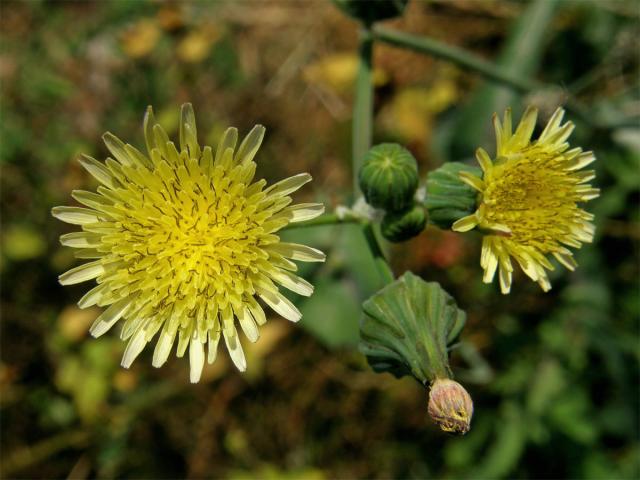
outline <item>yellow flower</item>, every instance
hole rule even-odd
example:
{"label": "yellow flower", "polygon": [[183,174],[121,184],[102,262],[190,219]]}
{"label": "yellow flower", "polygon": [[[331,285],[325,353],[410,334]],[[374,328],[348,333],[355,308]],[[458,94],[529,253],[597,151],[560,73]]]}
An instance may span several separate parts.
{"label": "yellow flower", "polygon": [[108,158],[104,164],[85,155],[80,162],[101,184],[96,192],[74,191],[72,197],[87,207],[55,207],[51,212],[57,219],[83,227],[82,231],[61,235],[61,244],[77,249],[77,258],[94,259],[59,276],[60,284],[69,285],[96,279],[97,285],[79,300],[79,307],[108,306],[91,327],[93,337],[101,336],[120,320],[124,320],[121,337],[129,340],[121,363],[127,369],[151,339],[158,333],[152,364],[158,368],[166,362],[177,336],[177,356],[181,357],[189,346],[191,382],[199,381],[205,358],[205,344],[208,350],[207,362],[214,363],[221,333],[233,362],[242,372],[247,366],[236,328],[236,320],[250,341],[255,342],[259,337],[258,327],[266,322],[266,316],[256,297],[284,317],[295,322],[301,318],[300,312],[279,290],[278,284],[300,295],[310,296],[313,286],[293,273],[297,268],[293,261],[322,262],[326,256],[320,251],[304,245],[282,242],[276,232],[288,224],[313,218],[324,212],[323,204],[291,204],[291,194],[312,179],[307,172],[288,178],[266,188],[266,180],[253,181],[256,165],[253,160],[264,136],[265,128],[256,125],[237,148],[238,131],[234,128],[226,129],[216,151],[198,146],[194,113],[190,104],[184,104],[181,113],[179,151],[155,119],[150,106],[145,117],[144,130],[148,156],[107,132],[103,138],[115,160]]}
{"label": "yellow flower", "polygon": [[487,233],[484,237],[480,264],[484,270],[484,283],[491,283],[497,269],[502,293],[509,293],[512,280],[512,257],[519,264],[523,271],[546,292],[551,288],[545,269],[554,270],[548,258],[549,253],[571,271],[577,266],[569,247],[579,248],[583,242],[591,242],[594,234],[593,215],[580,208],[577,204],[597,198],[600,191],[587,183],[595,177],[594,170],[578,171],[595,160],[593,152],[583,152],[581,148],[570,149],[566,141],[575,126],[570,122],[562,123],[564,111],[558,108],[537,140],[531,140],[537,117],[537,109],[528,107],[516,131],[512,133],[511,110],[506,111],[502,122],[494,115],[497,149],[496,158],[493,162],[483,149],[477,149],[476,156],[484,174],[481,178],[465,172],[460,173],[460,178],[479,192],[477,212],[454,222],[452,229],[463,233],[478,226]]}

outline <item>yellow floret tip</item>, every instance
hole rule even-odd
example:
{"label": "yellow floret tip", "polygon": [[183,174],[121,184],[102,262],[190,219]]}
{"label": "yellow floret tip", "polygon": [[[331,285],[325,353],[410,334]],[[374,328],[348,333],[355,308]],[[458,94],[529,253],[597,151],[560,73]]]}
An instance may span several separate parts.
{"label": "yellow floret tip", "polygon": [[502,122],[496,114],[493,118],[496,135],[496,157],[493,161],[483,149],[477,149],[476,157],[483,172],[482,178],[466,173],[460,175],[461,180],[478,191],[478,208],[473,214],[460,219],[453,224],[452,229],[461,233],[478,227],[485,232],[480,263],[484,271],[483,282],[491,283],[497,271],[502,293],[508,293],[511,287],[513,270],[512,259],[546,292],[551,288],[546,271],[555,269],[547,257],[552,256],[571,271],[577,266],[569,247],[579,248],[584,243],[592,242],[594,233],[593,215],[580,208],[579,204],[599,197],[599,190],[587,183],[595,177],[594,170],[578,171],[595,160],[594,154],[578,148],[569,149],[568,139],[574,127],[572,122],[561,123],[565,112],[561,107],[556,110],[538,139],[531,140],[537,118],[537,109],[528,107],[516,129],[512,131],[511,110],[506,110]]}
{"label": "yellow floret tip", "polygon": [[206,356],[208,363],[215,361],[219,340],[223,338],[234,364],[243,372],[247,367],[237,331],[238,324],[250,342],[258,341],[260,325],[266,323],[266,315],[258,299],[282,316],[296,322],[302,314],[280,291],[281,286],[306,297],[313,293],[313,286],[295,274],[297,267],[294,261],[318,262],[326,259],[322,252],[308,246],[281,242],[277,232],[290,223],[313,219],[324,212],[324,205],[315,203],[292,204],[291,194],[312,179],[306,172],[281,181],[267,188],[265,180],[254,181],[256,166],[254,159],[265,134],[264,126],[256,125],[237,147],[238,133],[235,128],[227,129],[215,150],[198,145],[194,111],[189,103],[182,106],[178,147],[171,141],[162,127],[156,123],[150,106],[143,120],[147,154],[107,133],[102,137],[113,157],[103,163],[85,155],[79,161],[100,184],[96,192],[74,191],[71,196],[85,207],[54,207],[51,215],[65,222],[82,227],[81,231],[60,236],[62,244],[76,249],[76,257],[92,260],[61,275],[60,284],[68,285],[96,279],[97,285],[78,302],[81,309],[95,305],[107,307],[89,330],[94,337],[100,336],[123,319],[121,337],[128,342],[121,364],[128,368],[149,342],[157,335],[152,365],[159,367],[165,363],[177,338],[177,357],[183,356],[188,347],[192,382],[199,381]]}

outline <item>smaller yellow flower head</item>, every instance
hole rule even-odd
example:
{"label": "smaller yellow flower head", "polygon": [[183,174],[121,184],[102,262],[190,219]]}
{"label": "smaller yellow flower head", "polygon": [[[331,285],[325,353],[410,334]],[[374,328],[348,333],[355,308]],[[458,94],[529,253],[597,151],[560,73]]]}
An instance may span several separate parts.
{"label": "smaller yellow flower head", "polygon": [[562,123],[564,109],[557,108],[537,141],[531,138],[536,125],[537,109],[528,107],[514,133],[512,130],[511,110],[506,111],[502,122],[494,115],[497,149],[496,159],[492,161],[486,151],[478,149],[475,155],[483,171],[483,178],[464,172],[459,175],[461,179],[479,192],[477,212],[454,222],[452,229],[463,233],[477,227],[487,232],[483,240],[481,259],[485,283],[491,283],[498,269],[501,293],[509,293],[512,281],[513,258],[527,275],[547,292],[551,287],[546,271],[554,269],[547,256],[552,255],[570,271],[577,265],[568,247],[579,248],[583,242],[591,242],[594,234],[593,216],[577,205],[598,197],[600,191],[587,183],[595,177],[594,170],[578,171],[596,160],[592,152],[583,152],[581,148],[570,149],[567,140],[574,128],[571,122]]}
{"label": "smaller yellow flower head", "polygon": [[146,154],[108,133],[102,138],[115,159],[108,158],[103,164],[88,156],[82,156],[81,163],[101,184],[96,192],[74,191],[72,197],[87,207],[55,207],[51,213],[58,219],[81,227],[82,231],[62,235],[61,244],[75,248],[77,258],[93,260],[60,275],[60,284],[69,285],[96,279],[97,285],[78,302],[81,308],[97,305],[107,307],[89,330],[97,338],[123,319],[121,338],[128,341],[121,364],[127,369],[145,346],[157,336],[152,365],[158,367],[165,363],[177,338],[177,354],[180,358],[189,347],[191,382],[200,380],[206,350],[208,363],[215,361],[219,340],[223,337],[231,358],[239,370],[245,371],[246,363],[236,326],[240,327],[250,341],[255,342],[259,335],[258,327],[266,322],[266,315],[257,298],[287,320],[298,321],[302,314],[280,291],[281,286],[301,295],[310,296],[313,286],[295,274],[297,267],[293,261],[317,262],[326,259],[322,252],[304,245],[281,242],[277,232],[289,223],[311,219],[324,212],[323,204],[292,204],[291,194],[312,179],[308,173],[297,175],[266,187],[266,180],[253,181],[256,168],[254,159],[264,136],[265,128],[257,125],[237,147],[238,133],[235,128],[227,129],[215,150],[198,145],[194,111],[189,103],[182,106],[179,146],[175,145],[155,120],[150,106],[144,121]]}

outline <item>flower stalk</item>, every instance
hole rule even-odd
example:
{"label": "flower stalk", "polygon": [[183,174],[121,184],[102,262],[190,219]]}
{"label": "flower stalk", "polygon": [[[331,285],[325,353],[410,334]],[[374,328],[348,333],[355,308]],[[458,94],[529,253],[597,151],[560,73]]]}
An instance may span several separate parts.
{"label": "flower stalk", "polygon": [[363,233],[371,252],[380,277],[384,284],[387,284],[393,282],[395,278],[393,273],[383,253],[373,227],[372,223],[367,223],[363,225]]}
{"label": "flower stalk", "polygon": [[504,84],[521,92],[525,93],[536,89],[540,86],[534,81],[527,78],[523,78],[502,69],[496,65],[460,48],[442,43],[431,38],[400,32],[390,28],[376,26],[371,33],[375,39],[384,43],[449,61],[478,73],[491,80]]}
{"label": "flower stalk", "polygon": [[372,136],[373,102],[372,62],[373,50],[373,36],[370,28],[364,26],[360,33],[360,40],[358,56],[359,62],[356,84],[352,128],[352,159],[354,196],[359,192],[358,174],[366,153],[371,146]]}
{"label": "flower stalk", "polygon": [[327,213],[329,214],[324,214],[317,218],[302,222],[296,223],[292,223],[284,227],[283,230],[305,228],[310,227],[332,225],[355,223],[361,222],[360,218],[353,216],[340,216],[335,213]]}
{"label": "flower stalk", "polygon": [[[390,45],[443,59],[480,74],[488,79],[510,87],[522,93],[545,90],[552,88],[551,86],[538,81],[525,78],[504,69],[493,63],[463,49],[443,43],[427,37],[419,36],[397,31],[387,27],[376,26],[371,33],[372,37],[376,40]],[[593,118],[582,104],[572,99],[567,99],[563,106],[578,119],[593,128],[606,129],[617,128],[621,125],[609,124],[602,124]]]}
{"label": "flower stalk", "polygon": [[[372,143],[373,101],[372,63],[373,57],[373,37],[369,26],[365,25],[361,30],[358,56],[359,62],[355,93],[352,129],[352,155],[353,189],[355,196],[360,191],[359,187],[358,174],[364,162],[364,158]],[[371,223],[365,223],[363,227],[363,233],[368,244],[381,279],[385,284],[394,281],[394,276],[390,267],[385,258]]]}

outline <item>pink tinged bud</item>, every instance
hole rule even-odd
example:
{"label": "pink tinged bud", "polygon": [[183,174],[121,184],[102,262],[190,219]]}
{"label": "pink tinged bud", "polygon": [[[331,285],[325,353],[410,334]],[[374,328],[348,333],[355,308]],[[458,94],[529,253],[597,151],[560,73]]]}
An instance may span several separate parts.
{"label": "pink tinged bud", "polygon": [[458,383],[449,379],[436,379],[433,383],[429,395],[428,412],[433,421],[440,426],[443,431],[458,434],[464,434],[469,431],[471,419],[473,414],[473,403],[471,398],[467,391]]}

